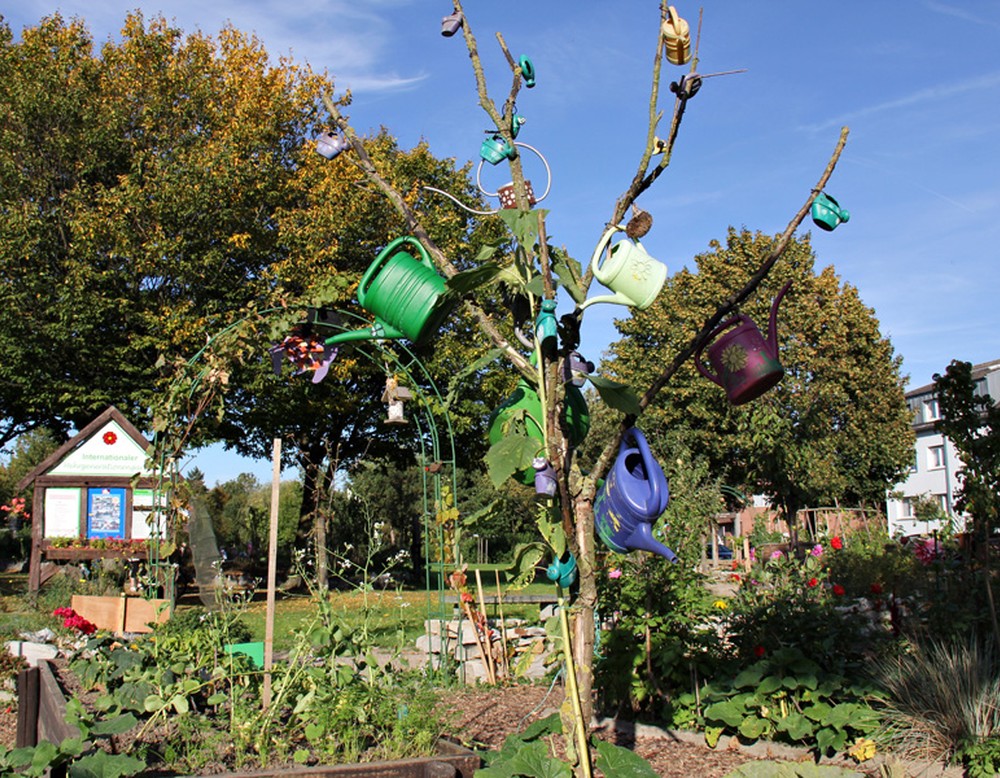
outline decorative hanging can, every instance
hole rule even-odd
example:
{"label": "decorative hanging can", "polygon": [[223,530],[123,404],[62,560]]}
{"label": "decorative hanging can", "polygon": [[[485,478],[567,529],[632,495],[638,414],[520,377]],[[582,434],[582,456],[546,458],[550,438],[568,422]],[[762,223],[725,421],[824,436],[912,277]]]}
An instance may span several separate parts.
{"label": "decorative hanging can", "polygon": [[535,87],[536,81],[535,68],[530,58],[526,56],[521,56],[519,60],[519,66],[521,70],[525,86],[530,89]]}
{"label": "decorative hanging can", "polygon": [[833,231],[839,224],[848,222],[850,216],[849,211],[840,207],[836,199],[821,191],[814,200],[811,209],[812,220],[817,226],[826,231]]}
{"label": "decorative hanging can", "polygon": [[564,560],[555,559],[546,569],[546,575],[549,580],[555,583],[564,589],[568,589],[575,581],[577,577],[577,564],[575,558],[571,553],[567,552],[567,558]]}
{"label": "decorative hanging can", "polygon": [[[493,412],[490,420],[488,437],[490,445],[494,445],[506,435],[509,424],[517,416],[522,417],[526,434],[540,443],[544,441],[544,436],[540,425],[544,423],[540,401],[536,391],[526,380],[522,379],[511,396]],[[567,385],[563,411],[563,419],[569,432],[569,441],[572,446],[579,446],[586,437],[590,426],[589,409],[581,391],[573,385]],[[517,473],[515,477],[526,485],[534,485],[535,471],[533,467]]]}
{"label": "decorative hanging can", "polygon": [[587,375],[591,374],[595,371],[595,366],[593,362],[584,358],[578,351],[572,351],[565,359],[563,363],[563,369],[564,371],[563,380],[577,387],[583,387],[587,379]]}
{"label": "decorative hanging can", "polygon": [[[362,277],[357,292],[357,300],[363,308],[375,316],[375,324],[370,328],[337,334],[325,340],[327,345],[363,340],[407,338],[418,343],[439,328],[452,308],[446,293],[445,281],[435,270],[430,258],[421,243],[413,236],[403,236],[392,241],[381,251]],[[416,248],[420,256],[419,260],[409,253],[398,249],[404,244],[410,244]]]}
{"label": "decorative hanging can", "polygon": [[318,136],[316,140],[316,151],[322,156],[327,159],[333,159],[346,150],[350,148],[350,144],[347,139],[332,132],[327,132]]}
{"label": "decorative hanging can", "polygon": [[740,405],[760,397],[780,381],[784,373],[778,357],[777,332],[777,312],[781,300],[792,284],[789,280],[781,289],[772,303],[767,340],[749,317],[741,314],[730,318],[718,325],[709,337],[708,342],[721,335],[708,348],[708,359],[712,369],[705,366],[702,360],[704,345],[695,353],[695,364],[700,373],[723,388],[731,404]]}
{"label": "decorative hanging can", "polygon": [[535,457],[532,462],[534,471],[534,481],[535,491],[537,495],[542,496],[552,497],[556,495],[558,485],[554,469],[545,457]]}
{"label": "decorative hanging can", "polygon": [[[594,501],[595,528],[599,537],[611,550],[622,553],[638,550],[650,551],[674,562],[677,558],[673,551],[652,536],[652,525],[662,514],[669,502],[668,484],[662,468],[653,456],[641,431],[632,426],[623,436],[618,456]],[[627,446],[630,437],[635,445]]]}
{"label": "decorative hanging can", "polygon": [[614,295],[605,295],[589,298],[579,305],[580,310],[597,303],[616,303],[643,310],[649,307],[662,289],[668,272],[666,265],[650,256],[638,240],[623,239],[612,246],[608,257],[602,262],[602,255],[612,236],[617,232],[626,230],[620,224],[608,229],[598,244],[591,261],[594,278],[613,291]]}
{"label": "decorative hanging can", "polygon": [[442,18],[441,35],[445,37],[452,37],[461,28],[464,20],[463,13],[456,11]]}
{"label": "decorative hanging can", "polygon": [[512,181],[508,182],[497,191],[489,191],[482,185],[482,166],[487,162],[494,165],[513,155],[515,147],[528,149],[540,159],[546,171],[547,181],[545,188],[540,196],[536,196],[530,181],[524,181],[529,204],[533,206],[548,197],[552,181],[551,170],[545,157],[535,148],[528,144],[516,141],[512,144],[506,142],[501,136],[497,135],[483,143],[480,153],[481,159],[477,168],[476,181],[479,190],[485,197],[499,197],[501,201],[501,208],[487,211],[470,208],[449,192],[430,186],[423,186],[424,189],[443,195],[454,202],[467,212],[478,215],[493,215],[504,209],[517,207]]}
{"label": "decorative hanging can", "polygon": [[675,7],[669,5],[667,19],[662,23],[661,32],[665,46],[665,53],[669,62],[676,65],[686,64],[691,59],[691,40],[689,23],[679,16]]}

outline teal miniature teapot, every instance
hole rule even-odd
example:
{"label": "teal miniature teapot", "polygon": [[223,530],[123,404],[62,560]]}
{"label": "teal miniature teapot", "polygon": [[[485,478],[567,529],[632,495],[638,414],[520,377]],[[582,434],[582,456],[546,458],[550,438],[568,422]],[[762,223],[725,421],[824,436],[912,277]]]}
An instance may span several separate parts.
{"label": "teal miniature teapot", "polygon": [[840,207],[837,200],[821,191],[814,200],[811,209],[812,220],[817,226],[826,231],[833,231],[839,224],[849,222],[850,212]]}

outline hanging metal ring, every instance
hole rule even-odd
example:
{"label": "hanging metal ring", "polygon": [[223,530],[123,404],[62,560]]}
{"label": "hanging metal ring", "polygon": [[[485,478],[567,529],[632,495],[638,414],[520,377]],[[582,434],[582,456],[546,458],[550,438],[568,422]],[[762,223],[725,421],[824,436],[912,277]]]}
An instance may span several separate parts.
{"label": "hanging metal ring", "polygon": [[[536,203],[543,201],[550,191],[552,178],[551,174],[551,170],[547,161],[543,155],[534,147],[525,143],[514,141],[513,144],[516,147],[523,147],[533,152],[542,162],[545,168],[547,177],[547,182],[546,187],[542,195],[536,198]],[[484,161],[481,159],[477,169],[476,180],[477,187],[486,196],[491,197],[495,197],[499,196],[499,192],[491,192],[485,189],[481,182],[481,177]]]}

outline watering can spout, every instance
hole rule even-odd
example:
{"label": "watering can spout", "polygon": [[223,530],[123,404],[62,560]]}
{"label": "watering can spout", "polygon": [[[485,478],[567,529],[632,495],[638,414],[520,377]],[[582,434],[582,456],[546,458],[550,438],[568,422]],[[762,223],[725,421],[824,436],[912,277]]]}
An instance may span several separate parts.
{"label": "watering can spout", "polygon": [[339,333],[326,339],[325,344],[329,346],[352,342],[387,339],[400,339],[405,337],[403,333],[386,324],[377,320],[372,327]]}
{"label": "watering can spout", "polygon": [[780,302],[791,286],[792,283],[790,279],[780,290],[773,301],[770,313],[767,348],[773,359],[777,359],[778,348],[777,327],[777,314]]}

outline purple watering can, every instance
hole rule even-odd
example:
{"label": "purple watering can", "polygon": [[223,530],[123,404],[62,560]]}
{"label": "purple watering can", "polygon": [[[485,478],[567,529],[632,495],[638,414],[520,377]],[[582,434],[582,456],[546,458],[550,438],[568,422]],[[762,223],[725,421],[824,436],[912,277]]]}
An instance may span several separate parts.
{"label": "purple watering can", "polygon": [[777,330],[777,312],[780,301],[791,286],[790,280],[781,289],[772,303],[767,341],[750,318],[742,314],[730,318],[718,325],[708,338],[710,342],[733,325],[737,326],[719,337],[708,349],[708,359],[714,372],[704,365],[701,357],[704,345],[695,353],[695,364],[700,373],[723,388],[731,404],[737,406],[758,398],[778,383],[785,371],[778,360]]}
{"label": "purple watering can", "polygon": [[[621,442],[618,456],[604,484],[597,493],[594,504],[595,528],[602,541],[612,550],[621,553],[637,550],[649,551],[676,562],[677,557],[669,548],[652,537],[652,526],[666,508],[669,500],[668,484],[662,468],[654,458],[642,433],[633,427],[626,432]],[[626,447],[630,437],[634,442],[634,447]]]}

